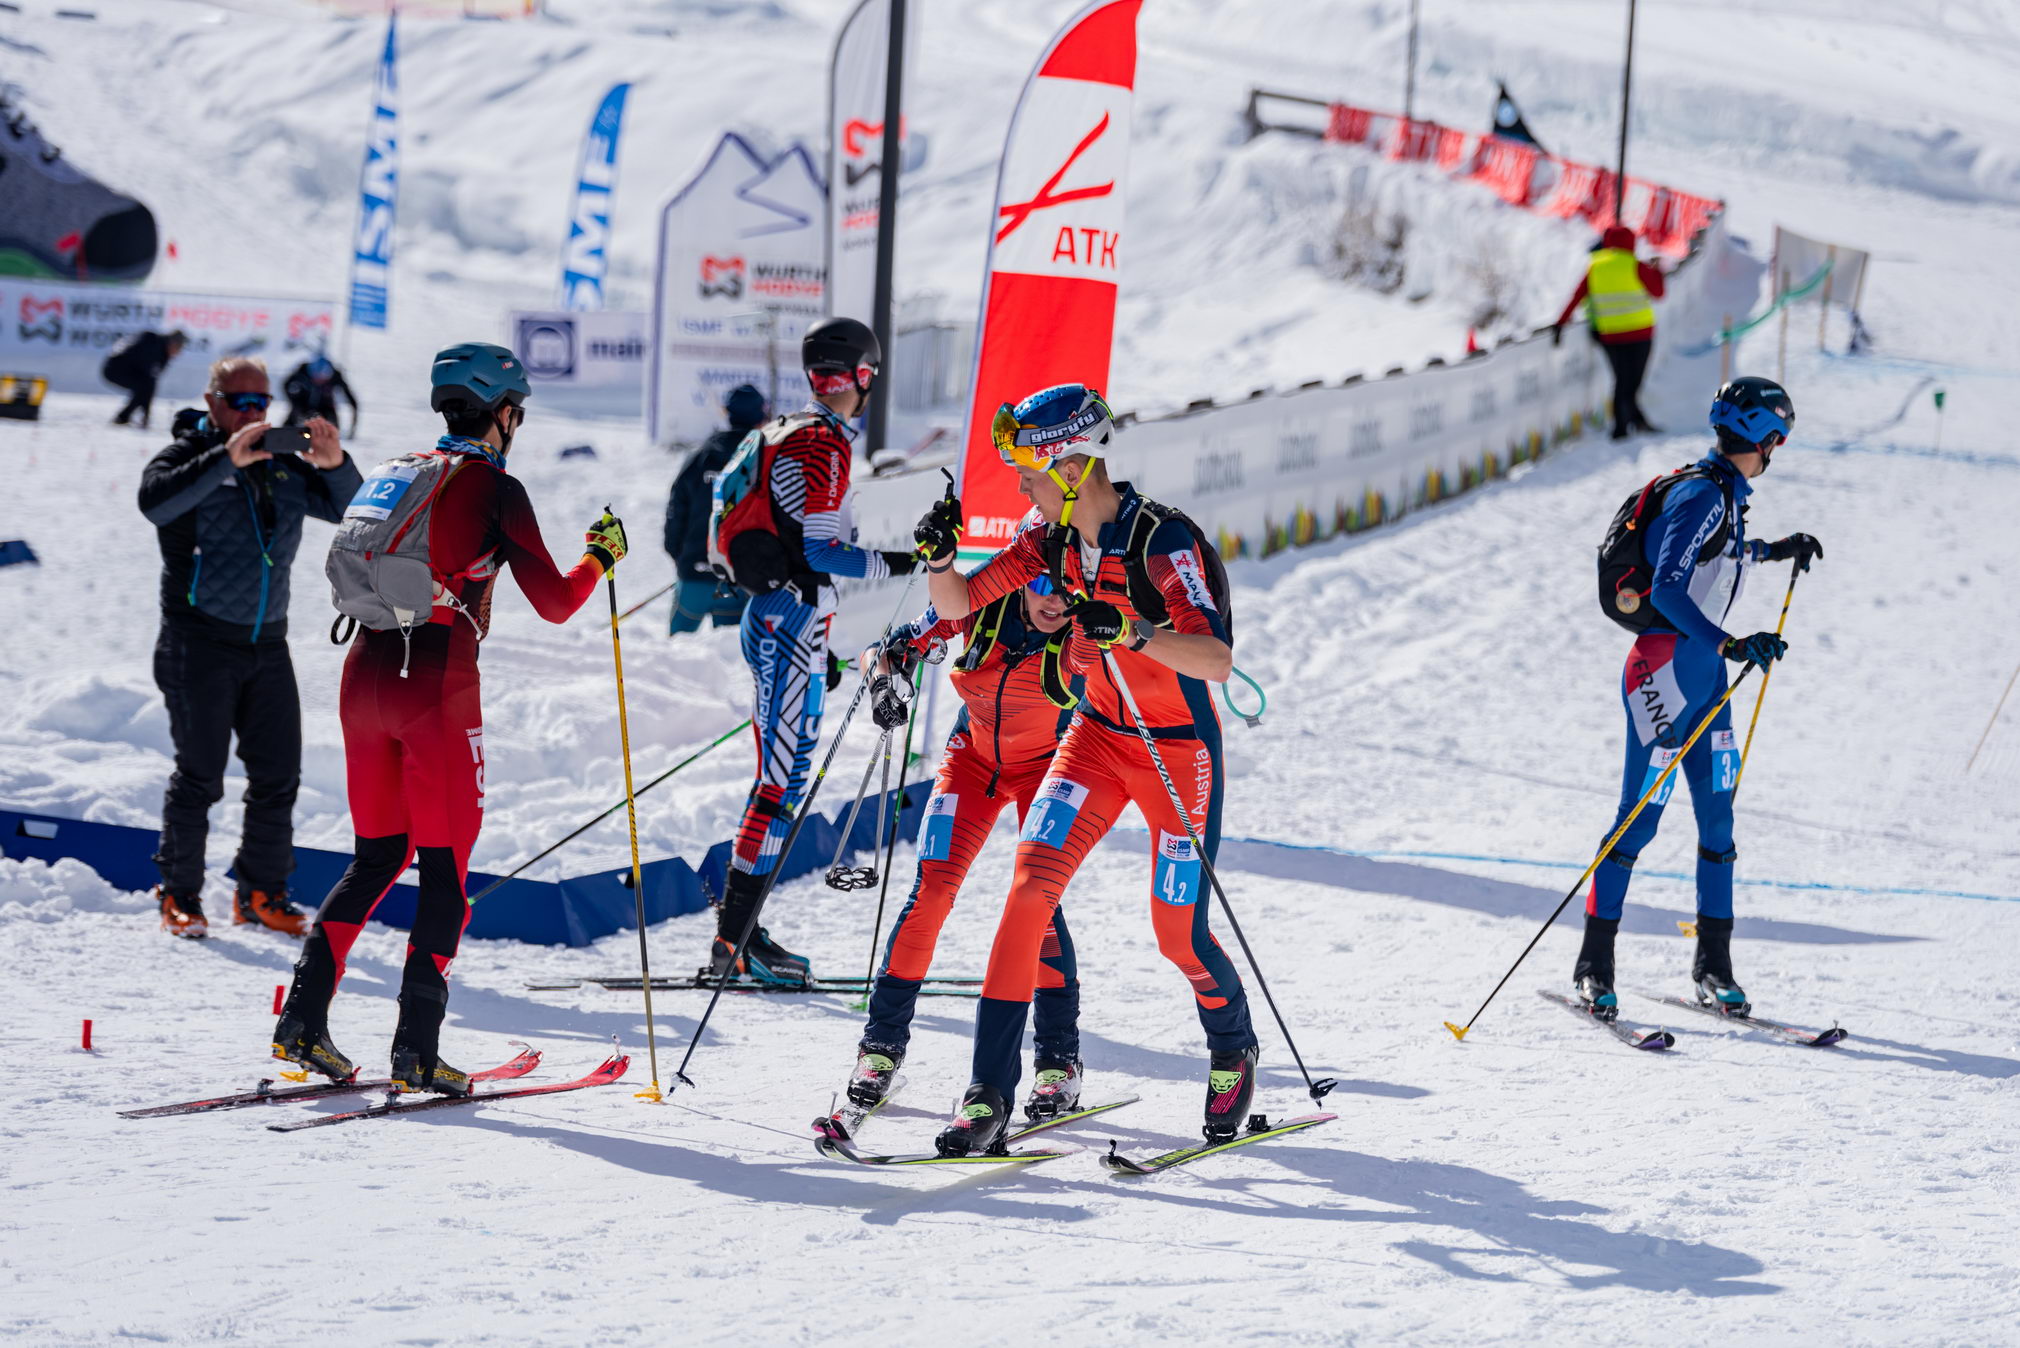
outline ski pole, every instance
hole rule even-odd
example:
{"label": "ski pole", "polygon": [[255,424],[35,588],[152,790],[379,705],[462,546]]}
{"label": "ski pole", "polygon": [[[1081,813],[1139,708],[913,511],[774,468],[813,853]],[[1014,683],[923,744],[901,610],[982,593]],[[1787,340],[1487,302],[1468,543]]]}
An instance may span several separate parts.
{"label": "ski pole", "polygon": [[[1761,710],[1772,675],[1772,664],[1763,671],[1747,735],[1742,750],[1739,769],[1734,781],[1733,790],[1735,797],[1740,782],[1743,778],[1751,747]],[[1792,566],[1791,576],[1775,631],[1775,636],[1780,637],[1783,631],[1797,580],[1802,572]]]}
{"label": "ski pole", "polygon": [[665,585],[648,597],[627,609],[620,615],[619,622],[627,619],[673,589],[678,584],[677,580]]}
{"label": "ski pole", "polygon": [[1189,814],[1160,756],[1128,684],[1111,652],[1103,650],[1103,661],[1120,694],[1193,850],[1228,920],[1252,972],[1306,1084],[1311,1099],[1319,1102],[1337,1083],[1332,1079],[1314,1080],[1306,1066],[1227,897],[1201,839],[1192,824]]}
{"label": "ski pole", "polygon": [[912,707],[917,695],[917,683],[908,677],[907,681],[912,690],[907,699],[906,733],[903,742],[898,788],[888,837],[884,843],[885,856],[866,977],[864,997],[853,1007],[857,1010],[866,1010],[875,985],[878,949],[881,941],[881,927],[895,854],[895,845],[900,831],[911,756],[913,722]]}
{"label": "ski pole", "polygon": [[469,903],[473,904],[578,837],[631,802],[665,781],[709,752],[751,726],[753,722],[748,718],[743,721],[637,790],[586,822],[506,875],[499,877],[470,897]]}
{"label": "ski pole", "polygon": [[[715,985],[710,1000],[691,1035],[681,1061],[674,1073],[674,1079],[690,1086],[694,1084],[685,1071],[733,973],[739,967],[758,928],[761,912],[811,811],[811,807],[832,764],[851,721],[871,681],[867,676],[861,678],[819,769],[798,806],[791,825],[778,854],[778,863],[765,877],[732,956]],[[918,572],[909,575],[878,642],[887,642],[907,601]]]}
{"label": "ski pole", "polygon": [[[885,729],[868,757],[858,790],[838,834],[836,847],[830,866],[825,873],[825,882],[829,887],[843,891],[865,889],[878,882],[874,857],[878,844],[871,845],[872,864],[866,867],[843,867],[842,858],[849,850],[849,844],[870,780],[880,760],[885,765],[884,786],[888,792],[891,733]],[[875,838],[881,839],[884,826],[884,810],[880,801]]]}
{"label": "ski pole", "polygon": [[614,670],[620,717],[620,730],[630,837],[631,878],[636,910],[643,995],[648,1039],[651,1086],[634,1097],[659,1103],[663,1098],[657,1070],[655,1028],[651,996],[645,905],[643,896],[636,821],[635,794],[628,731],[628,717],[621,657],[620,626],[613,566],[606,576],[610,612]]}
{"label": "ski pole", "polygon": [[1443,1024],[1459,1040],[1463,1040],[1479,1017],[1561,913],[1585,884],[1638,816],[1682,763],[1690,750],[1756,666],[1750,662],[1706,714],[1684,744],[1602,845],[1591,862],[1463,1028],[1448,1021]]}
{"label": "ski pole", "polygon": [[1966,773],[1970,771],[1998,719],[2015,684],[2016,680],[2020,680],[2020,665],[2017,665],[2004,690],[1993,714],[1967,762]]}

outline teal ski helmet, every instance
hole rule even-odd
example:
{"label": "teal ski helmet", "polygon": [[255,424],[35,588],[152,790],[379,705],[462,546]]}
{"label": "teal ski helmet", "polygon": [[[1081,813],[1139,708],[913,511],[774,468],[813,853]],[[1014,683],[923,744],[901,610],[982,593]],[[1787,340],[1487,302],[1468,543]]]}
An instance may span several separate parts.
{"label": "teal ski helmet", "polygon": [[489,343],[466,342],[447,347],[436,354],[431,371],[431,408],[437,412],[453,414],[497,410],[503,403],[520,407],[532,392],[521,361],[509,349]]}

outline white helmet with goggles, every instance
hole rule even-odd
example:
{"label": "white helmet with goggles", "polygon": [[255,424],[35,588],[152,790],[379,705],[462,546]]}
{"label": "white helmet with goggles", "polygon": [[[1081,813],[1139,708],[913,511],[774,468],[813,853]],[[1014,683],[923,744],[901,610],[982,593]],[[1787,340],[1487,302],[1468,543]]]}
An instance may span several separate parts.
{"label": "white helmet with goggles", "polygon": [[1114,432],[1113,412],[1099,393],[1083,384],[1061,384],[1034,393],[1013,406],[1005,402],[999,409],[992,424],[992,439],[1003,461],[1013,467],[1049,472],[1059,459],[1076,455],[1104,457]]}

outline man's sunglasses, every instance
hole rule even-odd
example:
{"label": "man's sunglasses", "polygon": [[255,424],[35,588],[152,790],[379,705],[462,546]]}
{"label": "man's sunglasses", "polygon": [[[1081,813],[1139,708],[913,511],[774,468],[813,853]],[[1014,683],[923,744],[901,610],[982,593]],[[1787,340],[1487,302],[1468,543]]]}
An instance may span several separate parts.
{"label": "man's sunglasses", "polygon": [[251,392],[233,392],[218,395],[230,410],[237,412],[266,411],[272,401],[271,393]]}

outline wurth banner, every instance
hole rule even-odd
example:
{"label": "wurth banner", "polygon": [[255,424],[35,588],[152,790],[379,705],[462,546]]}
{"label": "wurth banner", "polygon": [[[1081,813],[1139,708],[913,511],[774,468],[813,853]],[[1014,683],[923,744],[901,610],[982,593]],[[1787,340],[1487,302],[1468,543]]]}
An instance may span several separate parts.
{"label": "wurth banner", "polygon": [[722,425],[722,398],[736,384],[753,383],[782,408],[796,406],[807,389],[800,372],[798,346],[806,327],[827,313],[822,223],[826,194],[812,156],[796,143],[775,158],[765,158],[739,136],[726,132],[698,171],[661,209],[648,391],[648,428],[655,443],[696,442]]}
{"label": "wurth banner", "polygon": [[600,310],[603,306],[603,285],[606,272],[611,208],[617,173],[617,153],[629,83],[619,83],[609,90],[595,114],[584,143],[572,210],[569,236],[564,249],[561,289],[562,308],[576,311]]}
{"label": "wurth banner", "polygon": [[350,325],[384,330],[387,326],[397,178],[396,47],[396,14],[389,14],[386,38],[375,81],[374,106],[360,178],[360,203],[356,225],[348,314]]}
{"label": "wurth banner", "polygon": [[[872,307],[879,228],[881,163],[890,9],[889,0],[859,0],[837,36],[830,67],[829,110],[827,254],[830,285],[830,313],[853,316],[868,322]],[[915,1],[906,8],[904,78],[908,90],[917,67],[923,5]],[[903,117],[900,128],[905,150],[900,166],[910,159],[911,118]]]}
{"label": "wurth banner", "polygon": [[1054,38],[1027,81],[1015,111],[1001,163],[960,477],[966,520],[965,550],[981,556],[1004,547],[1026,509],[1011,470],[1001,463],[989,435],[996,408],[1052,384],[1077,381],[1106,392],[1123,250],[1124,207],[1136,59],[1136,22],[1141,0],[1095,0]]}

